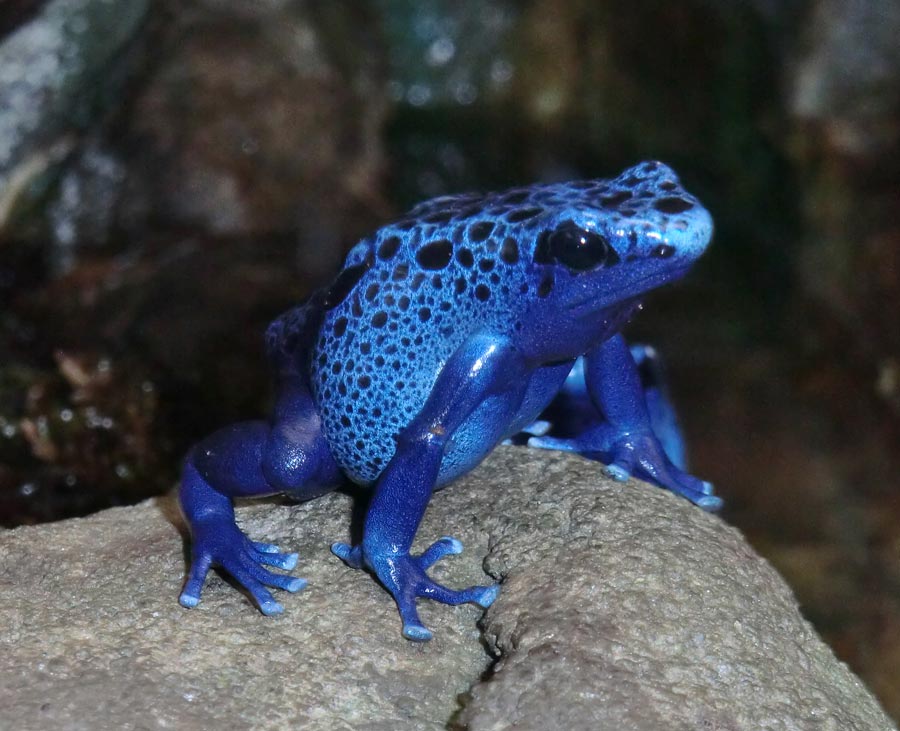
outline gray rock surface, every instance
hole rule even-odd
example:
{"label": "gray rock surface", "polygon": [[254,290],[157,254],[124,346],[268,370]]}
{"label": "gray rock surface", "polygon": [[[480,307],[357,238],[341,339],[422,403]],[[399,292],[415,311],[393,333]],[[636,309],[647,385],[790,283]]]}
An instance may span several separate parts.
{"label": "gray rock surface", "polygon": [[471,729],[715,729],[886,730],[894,728],[863,685],[831,654],[800,615],[784,582],[723,522],[662,491],[636,483],[621,485],[603,479],[597,465],[570,456],[509,447],[499,449],[480,469],[434,497],[421,530],[422,545],[448,532],[466,543],[464,556],[442,561],[431,571],[451,586],[485,581],[479,563],[504,582],[500,600],[486,613],[483,638],[477,626],[480,610],[423,603],[421,615],[436,637],[425,645],[404,642],[393,602],[368,576],[349,570],[328,553],[329,542],[348,539],[352,504],[348,496],[332,495],[303,505],[253,504],[239,510],[239,520],[251,536],[302,552],[298,573],[311,581],[300,595],[284,597],[285,615],[266,619],[221,578],[211,578],[199,609],[184,610],[175,603],[184,571],[184,550],[174,501],[165,499],[61,523],[0,533],[0,727],[15,729]]}

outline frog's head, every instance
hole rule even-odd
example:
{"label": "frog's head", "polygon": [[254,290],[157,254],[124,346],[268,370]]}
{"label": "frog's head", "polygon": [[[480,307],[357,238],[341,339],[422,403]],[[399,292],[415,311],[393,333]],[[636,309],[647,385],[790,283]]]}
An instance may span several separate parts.
{"label": "frog's head", "polygon": [[538,293],[552,309],[562,314],[569,312],[579,320],[635,299],[652,289],[683,276],[706,249],[713,231],[712,219],[698,200],[682,188],[674,171],[660,162],[646,162],[626,170],[616,179],[571,183],[560,186],[566,205],[556,208],[552,217],[545,218],[536,238],[533,255],[534,273],[539,278]]}

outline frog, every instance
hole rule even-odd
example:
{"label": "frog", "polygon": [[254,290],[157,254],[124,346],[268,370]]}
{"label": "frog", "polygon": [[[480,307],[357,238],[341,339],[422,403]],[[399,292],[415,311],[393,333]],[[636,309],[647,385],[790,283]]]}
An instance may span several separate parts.
{"label": "frog", "polygon": [[[417,599],[425,598],[449,605],[468,603],[487,609],[499,595],[498,583],[455,589],[439,584],[426,572],[438,559],[462,552],[461,541],[446,535],[415,556],[412,545],[432,494],[475,468],[499,444],[522,436],[531,448],[565,450],[604,464],[606,473],[619,481],[640,478],[712,512],[723,505],[710,483],[685,471],[676,429],[660,420],[660,389],[642,383],[640,364],[647,351],[630,347],[621,332],[649,292],[684,277],[708,247],[714,230],[711,215],[665,163],[650,160],[630,167],[614,178],[542,183],[497,192],[448,195],[425,201],[354,246],[333,281],[274,320],[266,332],[266,347],[274,372],[276,395],[270,418],[240,422],[219,430],[192,446],[184,461],[178,500],[190,530],[190,562],[179,600],[184,607],[197,607],[208,572],[213,566],[230,575],[266,616],[284,612],[271,589],[298,592],[307,582],[291,574],[299,555],[247,537],[235,523],[234,499],[280,494],[306,501],[353,482],[369,497],[360,541],[335,543],[330,550],[349,567],[371,572],[397,603],[404,638],[422,642],[433,637],[417,615]],[[540,416],[565,401],[578,405],[577,429],[555,436]]]}

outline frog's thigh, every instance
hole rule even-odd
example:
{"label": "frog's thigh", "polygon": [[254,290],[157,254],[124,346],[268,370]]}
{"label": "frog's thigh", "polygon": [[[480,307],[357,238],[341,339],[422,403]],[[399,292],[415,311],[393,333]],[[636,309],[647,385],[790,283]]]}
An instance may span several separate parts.
{"label": "frog's thigh", "polygon": [[263,447],[261,468],[267,482],[283,492],[287,492],[299,499],[310,499],[328,491],[341,481],[341,473],[331,454],[327,441],[322,433],[320,420],[308,388],[302,378],[294,377],[281,380],[273,418],[273,424]]}

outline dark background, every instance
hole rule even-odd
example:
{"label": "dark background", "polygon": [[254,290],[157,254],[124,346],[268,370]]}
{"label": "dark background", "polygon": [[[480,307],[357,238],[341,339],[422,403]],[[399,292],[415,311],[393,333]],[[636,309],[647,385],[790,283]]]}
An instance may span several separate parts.
{"label": "dark background", "polygon": [[900,72],[900,3],[883,0],[691,0],[675,3],[592,0],[365,0],[361,2],[6,0],[0,6],[0,520],[7,527],[74,516],[158,494],[173,486],[180,457],[191,442],[219,425],[264,412],[269,395],[260,337],[268,320],[327,280],[355,240],[422,198],[445,193],[571,178],[608,176],[642,159],[658,158],[674,166],[714,215],[718,231],[709,253],[684,284],[653,294],[629,333],[662,349],[690,443],[694,472],[715,482],[727,505],[724,515],[788,578],[808,618],[900,718]]}

